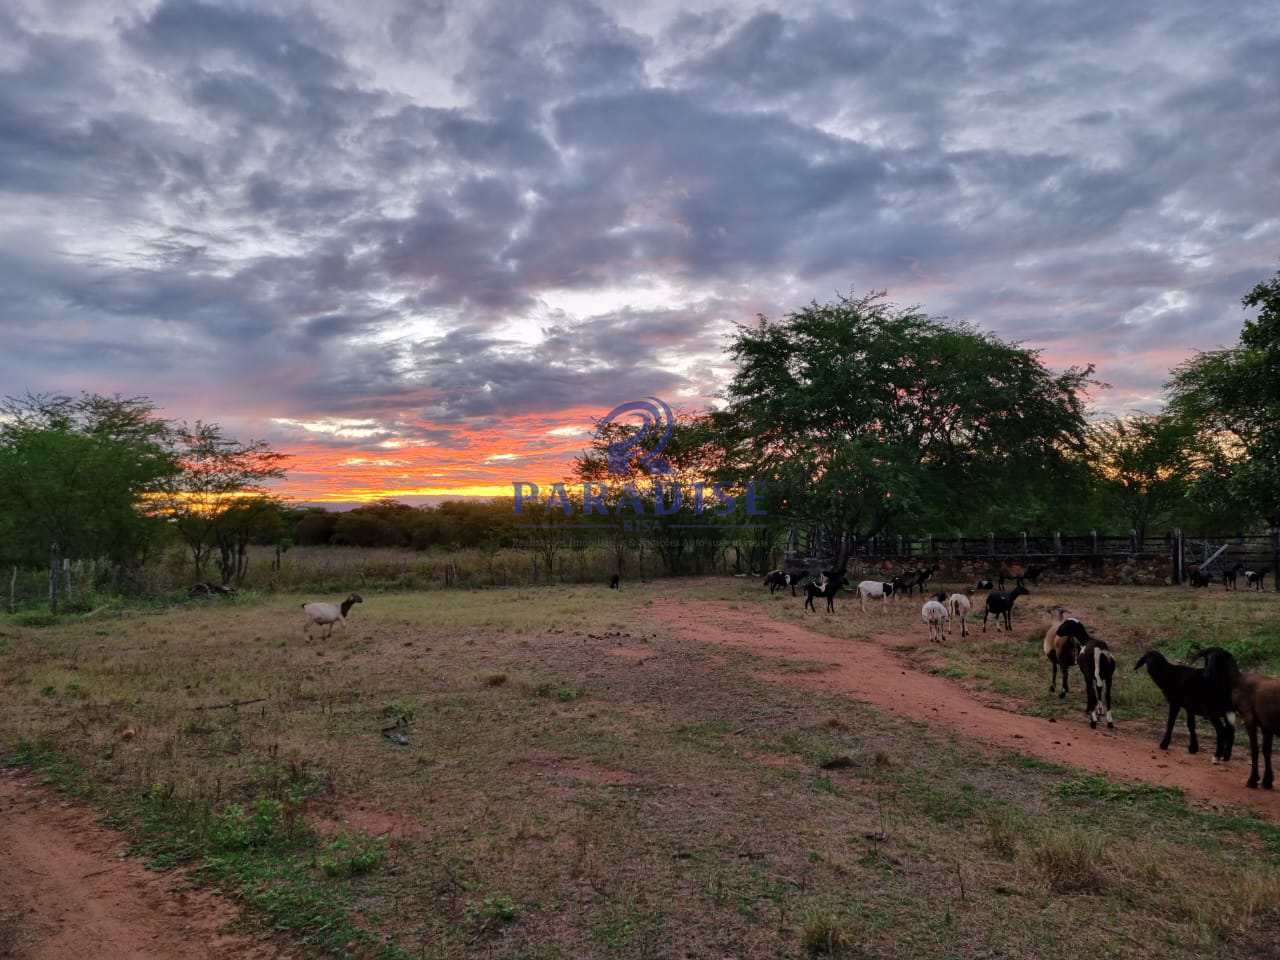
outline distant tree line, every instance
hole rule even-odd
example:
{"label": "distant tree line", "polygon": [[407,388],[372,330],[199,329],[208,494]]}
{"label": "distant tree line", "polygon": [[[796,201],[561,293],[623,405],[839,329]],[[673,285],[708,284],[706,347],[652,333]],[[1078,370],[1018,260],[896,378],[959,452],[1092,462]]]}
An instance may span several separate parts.
{"label": "distant tree line", "polygon": [[[261,441],[238,442],[215,424],[164,421],[147,398],[30,395],[0,402],[0,562],[48,569],[50,605],[58,608],[67,561],[90,558],[108,563],[114,590],[128,591],[140,569],[171,543],[185,547],[195,580],[216,574],[224,585],[243,579],[251,544],[274,545],[276,565],[293,544],[417,549],[527,547],[551,570],[560,551],[580,549],[586,537],[612,543],[619,571],[630,552],[652,549],[670,573],[709,568],[732,546],[736,557],[765,558],[793,526],[821,527],[842,543],[885,534],[952,536],[1032,531],[1135,530],[1141,536],[1174,526],[1222,533],[1280,526],[1280,278],[1279,274],[1246,293],[1242,304],[1257,311],[1232,348],[1199,353],[1172,370],[1163,410],[1124,417],[1090,418],[1091,394],[1100,386],[1091,367],[1049,371],[1037,350],[891,303],[880,293],[842,298],[736,328],[728,352],[736,367],[719,410],[678,415],[662,455],[670,471],[652,478],[642,464],[652,444],[636,443],[621,477],[608,451],[638,427],[603,423],[559,490],[516,511],[512,500],[457,500],[424,507],[383,500],[345,511],[290,507],[271,493],[288,460]],[[756,482],[760,516],[745,518],[741,501],[747,481]],[[738,510],[708,509],[716,483]],[[584,500],[608,509],[584,514]]]}

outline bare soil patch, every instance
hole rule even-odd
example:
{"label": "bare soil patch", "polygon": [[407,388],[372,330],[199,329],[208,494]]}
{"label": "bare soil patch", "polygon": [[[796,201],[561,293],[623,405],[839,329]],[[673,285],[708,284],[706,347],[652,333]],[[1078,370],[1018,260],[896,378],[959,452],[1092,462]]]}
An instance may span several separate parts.
{"label": "bare soil patch", "polygon": [[1213,765],[1211,744],[1198,755],[1159,750],[1155,744],[1117,730],[1090,729],[1084,721],[1068,723],[1027,716],[982,701],[956,683],[916,670],[893,654],[895,649],[918,646],[919,641],[910,634],[885,632],[868,641],[830,637],[719,601],[656,600],[649,608],[653,616],[666,622],[681,638],[742,649],[774,657],[832,663],[831,670],[809,673],[772,670],[760,675],[765,679],[850,695],[859,700],[935,727],[951,729],[988,746],[1012,750],[1113,777],[1181,788],[1193,799],[1209,805],[1229,804],[1245,806],[1270,820],[1280,821],[1280,795],[1245,788],[1248,756],[1237,751],[1231,763]]}
{"label": "bare soil patch", "polygon": [[240,914],[234,906],[211,892],[189,888],[181,874],[149,872],[139,861],[123,857],[127,842],[123,836],[99,825],[88,810],[60,798],[25,776],[0,770],[0,850],[4,851],[4,866],[0,873],[0,903],[4,903],[14,931],[2,955],[29,960],[188,960],[266,960],[301,956],[274,944],[227,930]]}

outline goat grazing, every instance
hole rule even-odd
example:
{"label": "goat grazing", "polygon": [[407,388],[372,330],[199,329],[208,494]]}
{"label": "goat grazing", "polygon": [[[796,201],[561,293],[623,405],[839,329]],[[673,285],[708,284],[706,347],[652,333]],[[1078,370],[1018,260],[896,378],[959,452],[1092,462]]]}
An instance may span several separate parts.
{"label": "goat grazing", "polygon": [[763,583],[768,586],[771,594],[780,589],[791,588],[792,597],[796,596],[796,587],[802,578],[800,575],[784,572],[779,569],[768,574]]}
{"label": "goat grazing", "polygon": [[1227,590],[1238,590],[1238,577],[1244,570],[1244,564],[1237,562],[1234,566],[1223,570],[1222,577],[1224,588]]}
{"label": "goat grazing", "polygon": [[921,610],[922,621],[928,625],[929,633],[930,642],[941,642],[944,634],[944,629],[949,620],[948,610],[944,603],[936,599],[930,599],[923,604]]}
{"label": "goat grazing", "polygon": [[[950,595],[944,601],[952,619],[960,622],[962,638],[967,636],[967,619],[971,610],[971,601],[966,594],[957,592]],[[948,621],[948,634],[950,631],[950,621]],[[939,593],[939,597],[944,595]]]}
{"label": "goat grazing", "polygon": [[826,608],[828,612],[834,612],[834,598],[836,594],[843,586],[846,578],[844,573],[832,571],[823,573],[821,579],[816,583],[806,583],[804,589],[806,597],[804,607],[817,611],[813,601],[815,597],[823,597],[826,601]]}
{"label": "goat grazing", "polygon": [[1239,673],[1233,678],[1232,700],[1236,710],[1248,733],[1251,756],[1251,773],[1246,785],[1250,788],[1256,788],[1259,784],[1258,760],[1259,756],[1259,730],[1262,735],[1261,745],[1265,768],[1260,785],[1265,789],[1272,789],[1274,782],[1272,763],[1273,736],[1280,731],[1280,679],[1252,673]]}
{"label": "goat grazing", "polygon": [[864,580],[857,585],[861,610],[865,613],[865,600],[870,599],[879,599],[883,602],[893,597],[897,591],[896,577],[894,582],[885,582],[874,580]]}
{"label": "goat grazing", "polygon": [[1062,688],[1059,699],[1065,698],[1069,691],[1069,673],[1072,665],[1076,664],[1080,648],[1089,638],[1083,624],[1064,607],[1056,606],[1049,609],[1049,621],[1043,640],[1043,651],[1051,666],[1051,678],[1050,693],[1055,692],[1059,668],[1062,674]]}
{"label": "goat grazing", "polygon": [[1250,570],[1244,571],[1246,582],[1248,589],[1255,589],[1259,591],[1263,591],[1265,578],[1269,571],[1265,568],[1256,571]]}
{"label": "goat grazing", "polygon": [[1158,651],[1147,651],[1135,664],[1135,671],[1145,666],[1151,678],[1160,689],[1169,706],[1165,733],[1159,745],[1164,751],[1169,748],[1173,730],[1179,711],[1185,710],[1189,739],[1188,752],[1193,754],[1199,751],[1194,719],[1198,715],[1204,717],[1213,725],[1216,735],[1215,761],[1229,759],[1234,738],[1230,677],[1234,675],[1235,663],[1230,654],[1215,647],[1201,653],[1206,656],[1206,669],[1172,664]]}
{"label": "goat grazing", "polygon": [[1089,717],[1090,728],[1096,728],[1100,713],[1105,709],[1105,717],[1108,729],[1114,729],[1114,724],[1111,709],[1112,680],[1116,667],[1116,662],[1106,643],[1100,640],[1090,638],[1079,652],[1077,662],[1085,681],[1087,702],[1086,711]]}
{"label": "goat grazing", "polygon": [[306,636],[310,638],[310,630],[312,626],[327,626],[328,630],[325,635],[326,640],[331,634],[334,624],[339,623],[344,625],[349,612],[354,604],[362,602],[362,598],[358,594],[352,593],[340,604],[317,602],[303,604],[302,608],[308,618],[305,630]]}
{"label": "goat grazing", "polygon": [[994,589],[994,583],[992,579],[979,579],[976,584],[975,589],[979,591],[985,590],[989,591]]}
{"label": "goat grazing", "polygon": [[1197,566],[1189,569],[1188,574],[1188,579],[1192,587],[1197,588],[1201,588],[1209,586],[1212,580],[1210,575]]}
{"label": "goat grazing", "polygon": [[1017,585],[1012,591],[1004,592],[993,592],[987,595],[983,621],[983,632],[986,632],[988,615],[995,614],[997,622],[997,629],[1003,619],[1006,630],[1011,630],[1011,613],[1016,599],[1020,596],[1030,595],[1025,586]]}

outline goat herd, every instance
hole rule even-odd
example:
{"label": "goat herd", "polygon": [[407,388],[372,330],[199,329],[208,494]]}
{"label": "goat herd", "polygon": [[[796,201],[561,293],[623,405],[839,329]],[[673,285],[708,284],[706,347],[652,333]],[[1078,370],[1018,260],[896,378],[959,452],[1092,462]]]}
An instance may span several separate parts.
{"label": "goat herd", "polygon": [[[1200,751],[1194,721],[1201,716],[1215,728],[1216,740],[1214,763],[1231,759],[1237,717],[1248,732],[1252,764],[1247,787],[1273,788],[1272,751],[1273,736],[1280,731],[1280,679],[1242,671],[1230,652],[1218,646],[1200,650],[1188,665],[1173,664],[1157,650],[1145,651],[1133,669],[1145,668],[1168,704],[1167,723],[1159,748],[1168,750],[1179,713],[1185,711],[1190,754]],[[1060,699],[1067,697],[1071,667],[1079,668],[1085,682],[1086,712],[1092,729],[1104,718],[1108,728],[1115,728],[1111,710],[1112,683],[1117,663],[1106,642],[1091,636],[1080,618],[1062,606],[1051,607],[1042,650],[1051,667],[1050,693],[1056,692],[1061,673]],[[977,581],[976,590],[988,590],[983,611],[983,633],[991,615],[1010,632],[1013,607],[1018,597],[1029,595],[1025,582],[1037,583],[1043,567],[1001,564],[996,577]],[[817,577],[775,571],[764,578],[771,594],[780,589],[804,590],[805,608],[816,611],[815,598],[825,598],[827,612],[834,612],[834,598],[848,580],[843,571],[826,571]],[[930,641],[940,642],[957,619],[964,637],[972,605],[968,592],[942,593],[932,594],[921,606],[921,619],[928,627]],[[886,601],[918,591],[922,597],[939,567],[935,565],[893,577],[891,581],[863,580],[856,587],[862,610],[868,599]],[[1240,569],[1222,574],[1227,589],[1233,589],[1238,575],[1243,572],[1250,587],[1260,588],[1265,573]],[[1264,775],[1259,779],[1259,740],[1264,761]],[[1015,583],[1012,591],[1004,588],[1010,579]]]}

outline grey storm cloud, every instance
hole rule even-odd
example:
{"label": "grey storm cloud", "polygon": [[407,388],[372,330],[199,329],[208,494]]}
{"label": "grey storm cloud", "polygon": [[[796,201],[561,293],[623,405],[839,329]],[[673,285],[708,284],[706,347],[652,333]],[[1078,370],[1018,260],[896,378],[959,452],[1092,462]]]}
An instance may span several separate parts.
{"label": "grey storm cloud", "polygon": [[1275,270],[1280,238],[1274,195],[1280,162],[1280,23],[1261,0],[1216,12],[1188,0],[1168,4],[1008,2],[911,3],[860,13],[832,0],[785,4],[643,5],[566,0],[476,3],[196,2],[25,2],[0,11],[0,393],[82,387],[150,393],[173,413],[255,424],[334,417],[381,423],[373,438],[406,437],[461,449],[468,426],[657,394],[708,399],[723,374],[722,338],[732,325],[854,288],[887,288],[892,296],[1044,348],[1051,363],[1096,362],[1119,407],[1150,405],[1176,355],[1234,340],[1243,291]]}

